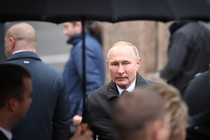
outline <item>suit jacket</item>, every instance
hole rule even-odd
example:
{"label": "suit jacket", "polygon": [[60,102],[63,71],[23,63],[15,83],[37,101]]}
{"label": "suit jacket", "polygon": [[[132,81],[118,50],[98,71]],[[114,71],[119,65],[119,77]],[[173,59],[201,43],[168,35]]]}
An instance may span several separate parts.
{"label": "suit jacket", "polygon": [[209,102],[210,100],[210,71],[207,71],[198,76],[189,82],[189,83],[184,89],[182,92],[182,95],[184,100],[188,106],[189,110],[189,113],[191,116],[196,115],[203,112],[207,109],[210,108]]}
{"label": "suit jacket", "polygon": [[210,133],[209,135],[210,129],[210,107],[209,103],[210,97],[210,71],[203,73],[192,80],[184,90],[183,93],[183,98],[187,104],[189,109],[189,113],[191,116],[192,123],[190,127],[187,130],[187,140],[209,140],[210,138]]}
{"label": "suit jacket", "polygon": [[[115,83],[111,82],[110,83],[99,89],[95,91],[89,95],[86,101],[86,107],[84,113],[82,122],[84,123],[88,123],[89,128],[92,130],[96,138],[97,136],[98,138],[98,140],[112,140],[114,139],[112,121],[112,115],[113,107],[116,101],[116,100],[119,96],[119,94]],[[145,87],[156,83],[149,81],[145,80],[138,74],[137,73],[136,87]]]}
{"label": "suit jacket", "polygon": [[9,140],[4,134],[0,129],[0,140]]}
{"label": "suit jacket", "polygon": [[206,111],[196,115],[192,116],[191,119],[192,122],[190,126],[187,130],[187,140],[209,140],[210,138],[210,118],[209,120],[210,112],[210,108],[206,110]]}
{"label": "suit jacket", "polygon": [[69,100],[64,84],[62,74],[48,65],[42,62],[40,58],[36,54],[32,52],[19,52],[9,57],[6,61],[6,63],[14,63],[22,66],[29,70],[31,74],[32,78],[32,84],[33,88],[32,95],[32,99],[33,101],[27,114],[25,118],[15,127],[13,131],[13,135],[16,140],[59,140],[66,140],[68,134],[70,121],[69,123],[70,115]]}

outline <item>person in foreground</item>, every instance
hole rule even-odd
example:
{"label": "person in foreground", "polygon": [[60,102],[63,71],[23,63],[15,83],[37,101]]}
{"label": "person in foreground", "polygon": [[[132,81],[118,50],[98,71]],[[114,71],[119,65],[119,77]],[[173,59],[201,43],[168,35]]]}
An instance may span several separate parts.
{"label": "person in foreground", "polygon": [[20,66],[12,64],[0,64],[0,94],[0,140],[10,140],[12,139],[12,135],[11,131],[16,124],[23,118],[24,118],[32,102],[31,94],[32,92],[32,87],[31,76],[29,72],[25,69]]}
{"label": "person in foreground", "polygon": [[149,89],[137,89],[131,94],[127,94],[119,98],[114,109],[113,119],[113,123],[115,130],[116,136],[116,140],[168,140],[168,139],[170,132],[170,115],[166,112],[162,98],[154,91]]}
{"label": "person in foreground", "polygon": [[180,94],[179,90],[172,86],[168,85],[159,85],[155,86],[151,86],[147,88],[151,90],[152,90],[161,96],[164,102],[165,108],[167,113],[171,116],[170,125],[170,131],[169,140],[185,140],[186,138],[186,129],[189,125],[188,122],[189,118],[187,105],[185,103],[182,99]]}
{"label": "person in foreground", "polygon": [[7,30],[5,36],[5,49],[7,57],[8,57],[5,63],[11,63],[20,65],[27,69],[31,73],[33,90],[32,96],[33,102],[25,118],[21,122],[17,124],[13,130],[14,138],[17,140],[65,140],[67,139],[70,123],[70,110],[69,101],[62,75],[62,74],[53,68],[43,62],[36,53],[36,33],[34,28],[30,24],[26,23],[16,23]]}
{"label": "person in foreground", "polygon": [[[0,64],[0,90],[1,88],[0,97],[0,140],[10,140],[12,139],[12,135],[11,131],[18,122],[25,117],[30,106],[32,102],[32,97],[31,99],[32,91],[32,85],[31,76],[29,72],[21,66],[13,64]],[[90,140],[92,136],[92,132],[90,130],[86,130],[82,135],[82,130],[80,126],[78,126],[78,128],[76,132],[69,140]]]}
{"label": "person in foreground", "polygon": [[189,113],[191,117],[192,123],[192,125],[188,128],[187,133],[187,140],[209,140],[210,138],[210,112],[210,103],[209,105],[210,97],[210,67],[209,70],[199,75],[190,81],[186,87],[184,89],[182,93],[183,100],[185,100],[189,108]]}
{"label": "person in foreground", "polygon": [[112,117],[113,110],[113,106],[116,102],[119,96],[125,92],[131,92],[137,87],[146,87],[157,83],[146,80],[141,77],[137,72],[141,65],[141,60],[137,48],[133,44],[124,41],[120,41],[113,44],[111,48],[109,49],[107,54],[106,61],[110,74],[111,78],[111,82],[95,91],[88,96],[86,101],[86,105],[84,113],[82,123],[88,123],[89,128],[94,132],[94,138],[97,138],[99,140],[114,140],[113,132]]}

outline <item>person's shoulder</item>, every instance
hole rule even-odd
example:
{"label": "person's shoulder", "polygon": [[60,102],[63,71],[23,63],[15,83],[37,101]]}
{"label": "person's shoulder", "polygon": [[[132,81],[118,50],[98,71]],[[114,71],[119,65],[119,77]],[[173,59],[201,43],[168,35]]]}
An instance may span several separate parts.
{"label": "person's shoulder", "polygon": [[44,64],[42,65],[44,70],[45,68],[46,70],[47,71],[56,75],[60,75],[58,76],[62,75],[62,73],[52,66],[44,62],[41,62]]}
{"label": "person's shoulder", "polygon": [[100,95],[105,93],[105,91],[106,93],[109,86],[109,84],[107,84],[95,90],[91,93],[90,93],[89,97],[92,97],[90,98],[95,97],[100,96]]}
{"label": "person's shoulder", "polygon": [[203,77],[207,77],[210,76],[210,71],[206,71],[198,74],[197,75],[195,78]]}
{"label": "person's shoulder", "polygon": [[137,86],[148,86],[160,84],[160,83],[157,82],[153,80],[149,80],[144,78],[139,74],[137,74]]}
{"label": "person's shoulder", "polygon": [[192,83],[202,81],[208,81],[210,76],[210,72],[208,71],[205,72],[197,74],[196,75],[189,83]]}
{"label": "person's shoulder", "polygon": [[92,101],[97,100],[100,98],[104,98],[102,99],[107,98],[108,98],[109,94],[108,96],[109,93],[113,93],[114,87],[113,88],[114,84],[111,82],[95,90],[89,94],[87,99]]}
{"label": "person's shoulder", "polygon": [[150,86],[157,85],[161,85],[163,84],[155,81],[154,81],[146,79],[145,78],[146,83]]}

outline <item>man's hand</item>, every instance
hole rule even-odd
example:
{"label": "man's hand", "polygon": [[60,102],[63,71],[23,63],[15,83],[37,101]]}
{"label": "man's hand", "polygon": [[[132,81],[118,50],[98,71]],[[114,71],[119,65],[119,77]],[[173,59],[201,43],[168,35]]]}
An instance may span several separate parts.
{"label": "man's hand", "polygon": [[92,140],[93,133],[91,132],[93,131],[87,130],[82,134],[82,126],[78,125],[77,130],[73,136],[74,137],[69,138],[69,140]]}
{"label": "man's hand", "polygon": [[75,125],[79,125],[80,124],[82,120],[82,116],[80,115],[75,115],[73,118],[73,124]]}

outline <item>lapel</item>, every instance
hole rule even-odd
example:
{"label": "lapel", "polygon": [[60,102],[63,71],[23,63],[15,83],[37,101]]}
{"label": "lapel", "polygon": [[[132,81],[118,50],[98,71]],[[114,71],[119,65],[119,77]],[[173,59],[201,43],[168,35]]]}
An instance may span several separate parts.
{"label": "lapel", "polygon": [[4,134],[0,129],[0,140],[9,140]]}
{"label": "lapel", "polygon": [[[108,85],[107,93],[104,95],[106,95],[108,99],[118,98],[119,94],[115,83],[111,81]],[[136,87],[135,88],[139,87],[143,87],[148,86],[148,84],[143,78],[141,75],[137,73],[136,78]]]}
{"label": "lapel", "polygon": [[108,94],[105,94],[109,100],[110,99],[117,98],[119,95],[117,88],[115,83],[111,81],[108,86],[108,91],[107,89]]}
{"label": "lapel", "polygon": [[137,73],[136,80],[137,78],[136,83],[136,87],[134,88],[140,87],[144,87],[148,86],[148,84],[145,80],[141,75]]}

